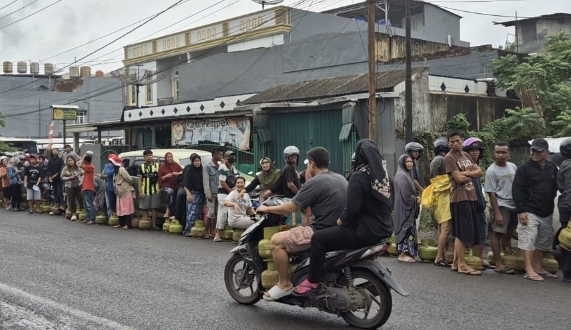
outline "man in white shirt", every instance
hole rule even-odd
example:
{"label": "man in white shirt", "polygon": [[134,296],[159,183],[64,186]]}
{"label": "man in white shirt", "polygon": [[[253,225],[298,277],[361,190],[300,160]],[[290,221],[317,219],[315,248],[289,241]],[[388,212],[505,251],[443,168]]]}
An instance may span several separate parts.
{"label": "man in white shirt", "polygon": [[238,176],[236,179],[236,187],[226,198],[224,202],[224,206],[228,207],[228,226],[239,229],[245,229],[254,223],[250,215],[255,215],[255,211],[253,210],[251,200],[249,194],[244,194],[241,199],[239,192],[245,187],[245,178]]}

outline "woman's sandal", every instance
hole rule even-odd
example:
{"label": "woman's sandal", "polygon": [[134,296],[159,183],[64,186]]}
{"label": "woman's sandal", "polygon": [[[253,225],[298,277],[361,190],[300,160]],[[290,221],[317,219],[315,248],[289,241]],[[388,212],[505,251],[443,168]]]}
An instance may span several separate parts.
{"label": "woman's sandal", "polygon": [[415,263],[416,261],[415,259],[409,256],[406,257],[402,259],[399,256],[398,261],[400,261],[406,263]]}
{"label": "woman's sandal", "polygon": [[493,270],[497,273],[504,274],[515,275],[516,273],[516,271],[512,269],[507,267],[502,267],[504,268],[495,268],[495,270]]}
{"label": "woman's sandal", "polygon": [[557,276],[552,274],[548,272],[544,272],[546,273],[538,273],[538,275],[544,278],[549,279],[558,279],[558,277]]}
{"label": "woman's sandal", "polygon": [[539,275],[526,275],[528,274],[524,275],[524,278],[532,281],[543,282],[544,280],[544,278]]}
{"label": "woman's sandal", "polygon": [[461,274],[471,275],[474,276],[478,276],[482,274],[481,271],[474,270],[468,267],[465,267],[461,269],[458,269],[458,273]]}

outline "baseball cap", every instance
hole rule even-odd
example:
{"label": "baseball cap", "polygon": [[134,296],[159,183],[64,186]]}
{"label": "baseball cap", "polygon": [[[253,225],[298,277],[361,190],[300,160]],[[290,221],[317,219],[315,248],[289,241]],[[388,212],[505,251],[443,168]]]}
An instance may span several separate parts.
{"label": "baseball cap", "polygon": [[224,157],[230,156],[231,155],[235,155],[235,152],[231,150],[229,150],[224,153]]}
{"label": "baseball cap", "polygon": [[531,144],[531,149],[540,152],[542,152],[546,150],[549,150],[549,146],[548,142],[545,139],[541,138],[537,138],[539,139],[534,139]]}

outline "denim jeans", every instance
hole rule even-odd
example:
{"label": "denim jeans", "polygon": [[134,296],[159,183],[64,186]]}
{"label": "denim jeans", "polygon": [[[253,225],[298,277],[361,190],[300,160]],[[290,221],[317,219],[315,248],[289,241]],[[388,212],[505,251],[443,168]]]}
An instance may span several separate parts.
{"label": "denim jeans", "polygon": [[107,217],[109,218],[111,217],[113,212],[115,212],[116,208],[116,196],[114,191],[106,191],[105,194],[105,198],[107,213]]}
{"label": "denim jeans", "polygon": [[94,203],[96,195],[96,191],[82,191],[83,203],[87,215],[86,220],[89,222],[94,222],[95,220],[95,210]]}
{"label": "denim jeans", "polygon": [[52,182],[52,187],[54,199],[55,204],[62,208],[65,208],[65,201],[63,191],[63,182],[58,180],[59,181],[56,181]]}

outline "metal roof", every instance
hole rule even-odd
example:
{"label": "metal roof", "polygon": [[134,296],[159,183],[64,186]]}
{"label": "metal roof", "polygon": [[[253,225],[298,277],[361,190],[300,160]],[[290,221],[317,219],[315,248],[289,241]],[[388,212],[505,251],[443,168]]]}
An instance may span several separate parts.
{"label": "metal roof", "polygon": [[[259,93],[249,98],[242,102],[244,105],[276,102],[293,101],[306,101],[347,95],[364,93],[368,93],[368,73],[358,75],[354,75],[305,81],[275,86]],[[393,70],[395,71],[377,72],[377,92],[389,92],[397,85],[405,80],[405,70]],[[412,69],[413,75],[427,70],[427,68],[421,67]]]}
{"label": "metal roof", "polygon": [[528,21],[533,21],[541,19],[560,19],[571,18],[571,14],[569,13],[553,13],[555,14],[551,14],[543,15],[535,17],[531,17],[515,20],[503,22],[495,22],[493,23],[497,25],[510,26],[514,26],[518,23],[520,23]]}

